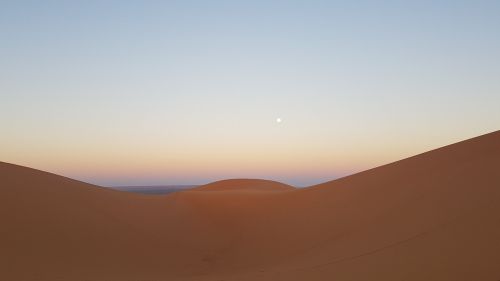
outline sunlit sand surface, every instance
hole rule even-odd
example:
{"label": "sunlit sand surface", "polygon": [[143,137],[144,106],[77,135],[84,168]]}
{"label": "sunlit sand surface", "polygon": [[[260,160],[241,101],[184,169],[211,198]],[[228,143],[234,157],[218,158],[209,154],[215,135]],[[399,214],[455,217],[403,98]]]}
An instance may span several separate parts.
{"label": "sunlit sand surface", "polygon": [[145,195],[106,189],[37,170],[0,162],[0,280],[37,280],[148,281],[181,280],[188,281],[313,280],[420,280],[500,280],[500,132],[497,131],[341,179],[302,189],[271,181],[247,179],[221,181],[192,189],[164,195]]}

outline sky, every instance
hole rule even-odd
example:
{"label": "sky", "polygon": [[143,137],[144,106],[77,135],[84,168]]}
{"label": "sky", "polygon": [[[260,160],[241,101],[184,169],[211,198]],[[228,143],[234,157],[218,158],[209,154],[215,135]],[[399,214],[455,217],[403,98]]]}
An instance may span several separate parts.
{"label": "sky", "polygon": [[394,161],[462,140],[498,130],[500,122],[500,1],[202,1],[0,1],[0,160],[56,173],[91,183],[108,186],[129,185],[201,184],[228,178],[265,178],[302,186],[320,183]]}

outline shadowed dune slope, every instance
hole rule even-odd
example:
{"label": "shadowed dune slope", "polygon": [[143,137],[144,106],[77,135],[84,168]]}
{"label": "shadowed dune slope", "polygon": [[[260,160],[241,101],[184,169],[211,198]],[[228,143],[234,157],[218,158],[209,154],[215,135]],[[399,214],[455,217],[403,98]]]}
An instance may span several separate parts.
{"label": "shadowed dune slope", "polygon": [[[497,131],[334,181],[303,189],[286,188],[275,182],[249,180],[223,181],[200,188],[161,196],[149,196],[108,190],[36,170],[0,162],[0,280],[150,280],[214,280],[340,280],[500,280],[500,132]],[[240,190],[259,190],[277,187],[280,192],[234,192]]]}

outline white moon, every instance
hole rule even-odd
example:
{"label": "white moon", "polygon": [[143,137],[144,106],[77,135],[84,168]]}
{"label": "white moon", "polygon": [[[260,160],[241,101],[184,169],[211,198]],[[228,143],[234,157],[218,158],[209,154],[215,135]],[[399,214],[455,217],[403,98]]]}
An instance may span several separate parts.
{"label": "white moon", "polygon": [[276,121],[277,123],[281,123],[282,121],[282,119],[281,118],[277,118]]}

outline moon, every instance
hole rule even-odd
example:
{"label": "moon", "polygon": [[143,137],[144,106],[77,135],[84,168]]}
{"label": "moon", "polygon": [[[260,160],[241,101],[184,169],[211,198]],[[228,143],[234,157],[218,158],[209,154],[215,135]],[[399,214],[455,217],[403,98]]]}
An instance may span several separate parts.
{"label": "moon", "polygon": [[276,123],[281,123],[282,121],[282,119],[281,118],[277,118],[276,121]]}

